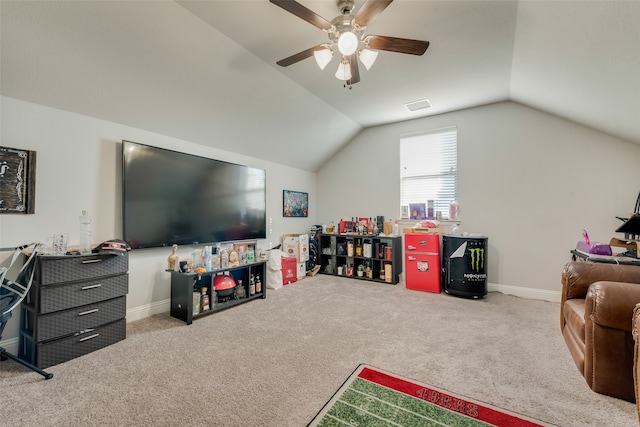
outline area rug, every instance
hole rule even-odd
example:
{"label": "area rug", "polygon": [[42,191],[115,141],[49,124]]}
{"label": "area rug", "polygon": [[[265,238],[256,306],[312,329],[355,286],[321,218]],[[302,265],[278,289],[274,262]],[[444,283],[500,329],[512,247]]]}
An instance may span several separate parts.
{"label": "area rug", "polygon": [[360,365],[307,426],[331,427],[358,426],[362,427],[393,426],[407,427],[430,426],[492,426],[527,427],[551,425],[483,403],[478,402],[429,385],[422,384],[367,365]]}

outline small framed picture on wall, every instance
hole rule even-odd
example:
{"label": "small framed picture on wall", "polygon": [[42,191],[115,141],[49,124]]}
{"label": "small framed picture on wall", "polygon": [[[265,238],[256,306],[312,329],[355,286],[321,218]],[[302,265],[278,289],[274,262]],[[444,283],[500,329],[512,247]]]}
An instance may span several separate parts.
{"label": "small framed picture on wall", "polygon": [[288,190],[283,190],[283,217],[308,217],[308,193]]}

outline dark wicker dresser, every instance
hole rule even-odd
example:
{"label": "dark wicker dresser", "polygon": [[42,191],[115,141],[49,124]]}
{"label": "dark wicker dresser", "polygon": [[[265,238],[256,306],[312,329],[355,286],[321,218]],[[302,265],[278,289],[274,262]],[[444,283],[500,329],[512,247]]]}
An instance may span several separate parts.
{"label": "dark wicker dresser", "polygon": [[128,291],[128,254],[116,255],[90,254],[92,255],[38,256],[33,284],[27,297],[22,304],[19,350],[19,357],[41,368],[46,368],[67,361],[115,343],[126,337],[126,295]]}

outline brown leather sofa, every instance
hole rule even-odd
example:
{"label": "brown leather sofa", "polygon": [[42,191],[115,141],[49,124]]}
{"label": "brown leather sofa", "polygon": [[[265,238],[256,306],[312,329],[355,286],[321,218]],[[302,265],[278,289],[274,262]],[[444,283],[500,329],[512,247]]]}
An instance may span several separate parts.
{"label": "brown leather sofa", "polygon": [[[633,375],[634,381],[634,388],[637,396],[640,391],[640,387],[639,383],[640,379],[640,304],[637,304],[634,309],[633,313],[632,324],[632,334],[635,340],[634,355]],[[636,408],[638,416],[639,423],[640,425],[640,399],[636,399]]]}
{"label": "brown leather sofa", "polygon": [[634,341],[632,333],[632,320],[634,307],[640,302],[640,266],[579,262],[574,261],[566,264],[562,273],[562,295],[560,311],[560,325],[563,336],[577,367],[593,391],[633,402],[635,401],[633,369],[634,355]]}

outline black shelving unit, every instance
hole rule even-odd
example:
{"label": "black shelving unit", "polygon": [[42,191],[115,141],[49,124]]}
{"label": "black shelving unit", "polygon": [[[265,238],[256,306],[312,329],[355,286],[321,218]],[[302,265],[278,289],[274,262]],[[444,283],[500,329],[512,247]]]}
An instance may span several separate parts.
{"label": "black shelving unit", "polygon": [[[344,234],[321,234],[319,242],[319,257],[320,273],[325,274],[335,275],[368,281],[392,284],[396,285],[400,281],[399,276],[402,272],[402,236],[387,236]],[[368,266],[371,270],[370,278],[366,273],[358,277],[358,268],[361,264],[365,270]],[[355,254],[358,243],[363,249],[362,254]],[[349,252],[349,244],[353,245],[353,255]],[[385,272],[385,279],[381,279],[381,270]],[[370,251],[365,250],[365,245],[369,245]],[[387,277],[390,269],[391,276]]]}
{"label": "black shelving unit", "polygon": [[[266,261],[258,261],[249,264],[202,273],[184,273],[171,271],[171,304],[170,315],[189,324],[195,319],[218,312],[222,310],[260,298],[266,298]],[[241,279],[247,297],[237,300],[232,297],[226,301],[215,304],[208,310],[194,315],[193,306],[193,289],[207,287],[207,293],[210,297],[214,275],[227,273],[233,277],[237,285]],[[251,275],[260,277],[262,284],[261,291],[249,296],[249,284]]]}

